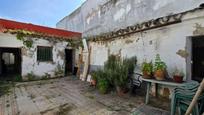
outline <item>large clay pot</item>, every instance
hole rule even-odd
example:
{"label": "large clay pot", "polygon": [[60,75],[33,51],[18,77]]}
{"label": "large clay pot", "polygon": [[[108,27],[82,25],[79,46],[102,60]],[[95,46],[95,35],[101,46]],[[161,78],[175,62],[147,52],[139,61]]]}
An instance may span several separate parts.
{"label": "large clay pot", "polygon": [[93,80],[91,80],[91,85],[94,86],[96,86],[96,80],[91,79]]}
{"label": "large clay pot", "polygon": [[152,77],[152,75],[145,71],[143,71],[143,76],[142,77],[146,79],[151,79]]}
{"label": "large clay pot", "polygon": [[118,86],[116,86],[116,89],[118,96],[124,96],[126,92],[127,94],[128,90],[124,88],[122,88]]}
{"label": "large clay pot", "polygon": [[161,70],[156,70],[154,73],[154,75],[155,79],[160,80],[165,80],[165,71]]}

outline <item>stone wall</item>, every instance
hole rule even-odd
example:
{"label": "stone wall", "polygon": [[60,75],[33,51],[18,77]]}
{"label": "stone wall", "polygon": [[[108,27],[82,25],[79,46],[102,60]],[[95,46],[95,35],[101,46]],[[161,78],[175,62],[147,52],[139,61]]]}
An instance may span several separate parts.
{"label": "stone wall", "polygon": [[149,20],[154,19],[165,16],[190,10],[197,7],[202,3],[203,3],[203,0],[87,0],[84,4],[71,14],[67,16],[57,23],[56,27],[73,31],[83,32],[83,36],[97,35],[108,32],[113,31],[130,26]]}

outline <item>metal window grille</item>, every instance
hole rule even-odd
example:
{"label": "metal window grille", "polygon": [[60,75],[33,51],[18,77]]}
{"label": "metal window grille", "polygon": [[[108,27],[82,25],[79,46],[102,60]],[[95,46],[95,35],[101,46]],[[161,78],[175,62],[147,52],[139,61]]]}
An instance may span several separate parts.
{"label": "metal window grille", "polygon": [[52,52],[52,47],[46,47],[38,46],[37,49],[37,61],[53,61],[53,60],[52,57],[53,59]]}

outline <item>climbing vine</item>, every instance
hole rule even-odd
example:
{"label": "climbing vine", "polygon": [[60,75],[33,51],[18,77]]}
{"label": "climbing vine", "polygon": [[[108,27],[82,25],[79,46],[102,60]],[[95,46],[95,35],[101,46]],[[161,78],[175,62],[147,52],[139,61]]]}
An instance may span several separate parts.
{"label": "climbing vine", "polygon": [[31,40],[25,40],[27,41],[23,41],[23,43],[26,47],[31,48],[33,45],[33,41]]}
{"label": "climbing vine", "polygon": [[25,37],[32,34],[32,33],[24,31],[18,31],[16,35],[16,38],[21,41],[23,41],[23,43],[27,48],[31,48],[33,45],[33,41],[28,39],[25,39]]}
{"label": "climbing vine", "polygon": [[[59,38],[59,40],[67,41],[69,43],[68,46],[70,46],[74,48],[84,47],[83,46],[81,39],[77,39],[81,37],[72,37],[74,38],[66,37],[62,37],[50,35],[45,35],[41,33],[36,32],[32,32],[24,30],[13,30],[9,29],[5,31],[4,32],[4,33],[8,33],[7,32],[12,34],[16,34],[16,38],[21,41],[23,41],[23,43],[27,48],[31,48],[33,45],[33,41],[31,39],[25,38],[29,36],[31,37],[35,37],[38,38],[43,37],[45,39],[50,40],[54,40],[52,41],[57,40],[54,38]],[[48,36],[49,38],[49,39],[47,38]]]}
{"label": "climbing vine", "polygon": [[69,39],[69,40],[66,41],[69,43],[68,45],[74,48],[84,47],[83,46],[82,40],[73,40]]}

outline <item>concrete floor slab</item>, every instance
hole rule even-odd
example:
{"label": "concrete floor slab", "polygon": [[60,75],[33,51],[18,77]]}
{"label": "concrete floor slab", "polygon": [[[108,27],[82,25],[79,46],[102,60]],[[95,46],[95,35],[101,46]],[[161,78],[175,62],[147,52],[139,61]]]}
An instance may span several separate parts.
{"label": "concrete floor slab", "polygon": [[90,87],[88,83],[78,80],[74,80],[68,77],[63,78],[48,80],[30,82],[20,83],[16,84],[14,88],[12,88],[11,93],[0,97],[0,115],[19,115],[17,114],[24,115],[124,115],[133,114],[136,109],[144,105],[144,96],[133,96],[128,94],[121,97],[116,94],[117,93],[111,92],[105,95],[100,94],[94,87]]}

